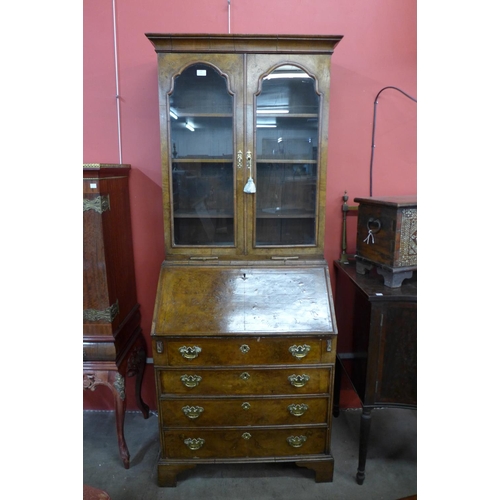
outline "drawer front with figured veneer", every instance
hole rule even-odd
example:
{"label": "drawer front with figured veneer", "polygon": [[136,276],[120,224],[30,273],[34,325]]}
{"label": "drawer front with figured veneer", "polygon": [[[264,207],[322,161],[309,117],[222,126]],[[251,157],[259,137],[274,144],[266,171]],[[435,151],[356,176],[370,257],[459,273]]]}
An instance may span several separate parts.
{"label": "drawer front with figured veneer", "polygon": [[317,398],[304,397],[300,398],[283,398],[279,399],[257,398],[206,399],[202,398],[190,399],[178,399],[160,400],[160,417],[162,426],[167,427],[237,426],[246,425],[264,426],[269,425],[295,425],[320,424],[328,422],[328,414],[329,402],[328,398]]}
{"label": "drawer front with figured veneer", "polygon": [[264,395],[313,394],[328,394],[332,383],[332,366],[319,368],[302,366],[297,369],[287,368],[247,369],[204,369],[200,368],[193,370],[175,369],[157,370],[157,381],[160,397],[170,394],[175,395]]}
{"label": "drawer front with figured veneer", "polygon": [[153,344],[153,354],[156,366],[215,366],[219,365],[230,366],[246,365],[330,363],[335,361],[336,341],[336,336],[322,337],[279,337],[205,338],[193,338],[165,341],[158,337]]}
{"label": "drawer front with figured veneer", "polygon": [[208,459],[215,458],[219,459],[230,458],[261,457],[287,457],[322,454],[328,449],[327,440],[329,435],[326,426],[321,428],[304,428],[300,427],[265,429],[256,429],[252,427],[228,430],[208,430],[204,429],[188,430],[163,430],[163,443],[162,458],[179,459],[186,459],[193,458]]}

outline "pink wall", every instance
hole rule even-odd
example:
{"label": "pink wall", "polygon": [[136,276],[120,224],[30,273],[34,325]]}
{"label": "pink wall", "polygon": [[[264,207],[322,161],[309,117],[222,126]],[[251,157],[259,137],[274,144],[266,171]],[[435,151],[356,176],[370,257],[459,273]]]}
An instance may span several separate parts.
{"label": "pink wall", "polygon": [[[342,194],[347,190],[351,199],[369,196],[369,173],[372,133],[373,103],[378,91],[387,86],[398,87],[417,98],[417,53],[416,0],[379,0],[372,2],[361,0],[231,0],[230,33],[309,34],[344,35],[332,58],[326,222],[325,256],[330,265],[340,254]],[[181,33],[228,33],[228,0],[115,0],[121,120],[122,163],[132,164],[130,185],[132,221],[138,300],[141,305],[143,330],[148,340],[151,325],[159,268],[163,258],[163,238],[156,54],[144,32]],[[120,163],[119,157],[113,37],[113,0],[85,0],[83,4],[84,37],[83,42],[83,163]],[[379,99],[375,142],[373,196],[417,194],[416,142],[416,104],[395,90],[386,90]],[[85,394],[84,408],[113,409],[104,390]],[[143,398],[152,408],[156,408],[152,366],[148,365],[145,377]],[[128,409],[135,409],[132,383],[127,388]],[[354,252],[354,232],[350,231],[348,251]]]}

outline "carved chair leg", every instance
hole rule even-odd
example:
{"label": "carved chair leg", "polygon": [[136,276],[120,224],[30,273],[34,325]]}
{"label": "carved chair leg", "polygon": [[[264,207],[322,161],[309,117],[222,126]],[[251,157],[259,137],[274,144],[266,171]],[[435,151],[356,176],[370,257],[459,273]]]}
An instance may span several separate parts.
{"label": "carved chair leg", "polygon": [[126,408],[125,389],[125,378],[117,371],[112,370],[108,371],[98,371],[92,372],[88,371],[83,373],[83,389],[94,391],[98,385],[103,385],[109,388],[112,392],[114,401],[116,426],[119,450],[125,468],[128,469],[130,464],[130,456],[124,436],[124,420]]}
{"label": "carved chair leg", "polygon": [[115,408],[116,426],[119,450],[125,469],[130,468],[130,456],[124,435],[124,423],[126,408],[125,378],[118,372],[110,372],[109,377],[111,384],[112,382],[113,389]]}

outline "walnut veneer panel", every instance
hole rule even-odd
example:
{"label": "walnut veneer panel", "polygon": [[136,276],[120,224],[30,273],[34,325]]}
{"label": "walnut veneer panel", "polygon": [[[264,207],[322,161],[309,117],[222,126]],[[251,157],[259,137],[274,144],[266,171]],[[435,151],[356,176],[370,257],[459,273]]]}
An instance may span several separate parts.
{"label": "walnut veneer panel", "polygon": [[[252,457],[298,456],[324,453],[327,447],[326,438],[328,433],[326,428],[275,428],[263,430],[254,428],[244,428],[229,430],[209,430],[205,429],[164,431],[163,436],[166,454],[166,458],[182,459],[193,458],[229,458]],[[200,438],[203,442],[200,448],[192,450],[185,441],[191,439],[192,446],[201,443]],[[298,438],[293,441],[298,447],[293,446],[286,440],[289,438]]]}
{"label": "walnut veneer panel", "polygon": [[[251,369],[241,368],[229,370],[220,368],[191,370],[181,369],[157,370],[157,386],[161,395],[172,394],[210,395],[253,394],[261,395],[298,394],[326,394],[330,392],[332,373],[332,368],[304,367],[290,369],[274,367],[266,369]],[[187,387],[182,380],[184,375],[202,378],[195,387]],[[292,385],[293,381],[301,386]]]}
{"label": "walnut veneer panel", "polygon": [[333,309],[328,288],[329,278],[326,266],[304,268],[298,267],[256,269],[248,266],[237,267],[215,266],[198,267],[190,266],[169,266],[165,263],[162,268],[159,280],[153,335],[178,335],[187,334],[191,336],[199,334],[210,335],[239,332],[258,333],[336,332]]}
{"label": "walnut veneer panel", "polygon": [[220,425],[240,426],[245,425],[263,426],[274,425],[297,425],[322,424],[328,421],[328,415],[329,401],[327,397],[294,397],[274,399],[266,398],[256,398],[250,396],[243,398],[211,398],[178,399],[160,400],[161,425],[168,427],[198,427]]}
{"label": "walnut veneer panel", "polygon": [[[192,338],[180,340],[169,340],[162,353],[158,353],[155,345],[153,350],[155,363],[160,366],[199,366],[222,365],[230,366],[239,365],[291,364],[295,365],[315,363],[331,363],[335,361],[335,349],[336,337],[328,336],[321,338],[283,336],[281,337],[242,337],[237,339],[217,338]],[[182,355],[182,348],[194,350],[199,349],[194,359],[185,359]]]}

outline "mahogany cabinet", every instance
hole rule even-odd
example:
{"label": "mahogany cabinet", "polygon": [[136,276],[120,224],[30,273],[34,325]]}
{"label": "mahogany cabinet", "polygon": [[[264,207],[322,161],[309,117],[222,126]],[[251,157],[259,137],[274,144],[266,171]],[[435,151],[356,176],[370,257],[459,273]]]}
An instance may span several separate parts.
{"label": "mahogany cabinet", "polygon": [[406,409],[416,409],[417,405],[417,277],[416,272],[398,288],[392,288],[385,285],[383,276],[377,274],[375,269],[365,275],[357,273],[355,261],[351,260],[347,263],[335,262],[336,286],[336,295],[335,304],[338,315],[339,330],[345,338],[349,339],[348,345],[343,340],[338,349],[336,371],[336,388],[334,402],[334,414],[338,416],[340,379],[344,374],[348,376],[363,406],[360,428],[359,459],[357,481],[360,485],[364,481],[372,408],[390,407]]}
{"label": "mahogany cabinet", "polygon": [[146,346],[140,323],[141,317],[137,300],[133,256],[128,183],[129,179],[130,165],[120,164],[83,164],[83,389],[93,390],[100,385],[108,386],[113,396],[116,414],[117,433],[121,458],[127,469],[131,458],[125,441],[123,429],[126,406],[126,377],[136,375],[136,401],[146,419],[149,415],[149,408],[141,400],[141,386],[146,358]]}
{"label": "mahogany cabinet", "polygon": [[332,481],[334,460],[329,447],[337,331],[328,269],[323,254],[331,54],[342,36],[206,35],[145,34],[157,51],[165,248],[165,257],[159,278],[152,331],[161,448],[158,463],[158,481],[161,486],[175,486],[178,473],[197,464],[212,463],[292,461],[315,470],[317,481]]}

